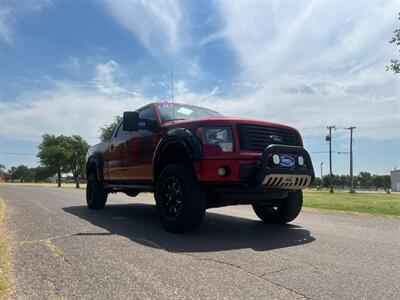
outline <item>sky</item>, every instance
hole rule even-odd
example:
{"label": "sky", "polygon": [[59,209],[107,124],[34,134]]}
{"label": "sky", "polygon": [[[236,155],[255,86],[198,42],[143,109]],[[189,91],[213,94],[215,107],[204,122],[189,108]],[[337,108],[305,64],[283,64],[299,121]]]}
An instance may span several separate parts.
{"label": "sky", "polygon": [[286,124],[296,127],[301,132],[306,148],[311,154],[317,175],[322,162],[324,175],[328,172],[327,126],[336,124],[337,130],[333,131],[333,173],[338,174],[349,174],[349,131],[344,128],[354,125],[354,172],[366,171],[377,174],[387,174],[395,168],[400,168],[400,76],[385,70],[391,58],[399,57],[398,48],[388,42],[399,25],[400,1],[225,1],[221,2],[197,1],[101,1],[0,0],[0,163],[8,167],[23,164],[33,167],[37,165],[37,147],[44,133],[69,135],[79,134],[91,144],[98,143],[99,128],[127,110],[134,110],[152,101],[167,101],[171,100],[170,69],[174,70],[174,101],[209,107],[229,116],[248,117]]}

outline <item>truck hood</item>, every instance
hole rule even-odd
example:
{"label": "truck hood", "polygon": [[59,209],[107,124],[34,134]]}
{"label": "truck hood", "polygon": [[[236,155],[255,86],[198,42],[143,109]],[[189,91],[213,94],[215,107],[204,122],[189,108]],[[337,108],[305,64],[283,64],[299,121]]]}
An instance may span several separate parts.
{"label": "truck hood", "polygon": [[183,126],[187,127],[191,127],[222,126],[233,126],[239,124],[250,124],[270,127],[281,128],[291,130],[298,132],[295,128],[285,125],[278,123],[260,120],[244,118],[220,116],[221,117],[212,117],[199,119],[185,120],[180,120],[168,121],[161,124],[168,128],[175,128]]}

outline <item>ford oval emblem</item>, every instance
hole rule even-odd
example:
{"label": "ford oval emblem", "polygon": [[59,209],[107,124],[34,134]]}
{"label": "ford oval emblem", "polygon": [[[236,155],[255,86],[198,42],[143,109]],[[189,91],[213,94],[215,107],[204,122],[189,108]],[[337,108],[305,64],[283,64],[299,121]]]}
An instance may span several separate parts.
{"label": "ford oval emblem", "polygon": [[291,167],[295,165],[295,159],[292,157],[288,155],[282,155],[280,159],[281,159],[281,160],[280,164],[285,167]]}

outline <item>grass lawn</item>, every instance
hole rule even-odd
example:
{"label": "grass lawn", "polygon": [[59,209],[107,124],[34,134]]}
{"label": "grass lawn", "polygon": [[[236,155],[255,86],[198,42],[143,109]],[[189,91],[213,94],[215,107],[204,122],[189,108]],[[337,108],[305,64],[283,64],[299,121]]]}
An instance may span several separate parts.
{"label": "grass lawn", "polygon": [[327,191],[316,191],[304,190],[304,201],[303,206],[309,208],[330,210],[350,212],[371,214],[374,215],[400,216],[400,194],[369,193],[361,193],[351,194],[347,192],[339,191],[335,191],[332,195]]}
{"label": "grass lawn", "polygon": [[10,271],[11,273],[10,258],[10,240],[8,236],[5,232],[3,226],[4,219],[5,215],[5,206],[4,201],[0,199],[0,299],[6,299],[9,290],[11,285],[11,278]]}

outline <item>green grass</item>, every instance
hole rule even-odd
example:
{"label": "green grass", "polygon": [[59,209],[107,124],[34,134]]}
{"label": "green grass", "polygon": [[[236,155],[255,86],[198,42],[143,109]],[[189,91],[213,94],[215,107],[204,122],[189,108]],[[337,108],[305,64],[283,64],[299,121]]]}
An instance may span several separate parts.
{"label": "green grass", "polygon": [[327,191],[314,191],[306,190],[304,193],[304,201],[303,206],[309,208],[318,209],[339,211],[357,213],[362,213],[375,215],[396,216],[400,216],[400,194],[369,193],[361,193],[351,194],[347,192],[339,191],[335,191],[332,195]]}
{"label": "green grass", "polygon": [[11,287],[11,277],[10,272],[11,274],[10,255],[10,239],[4,230],[3,225],[5,214],[5,205],[4,201],[0,199],[0,299],[6,299],[9,291]]}

